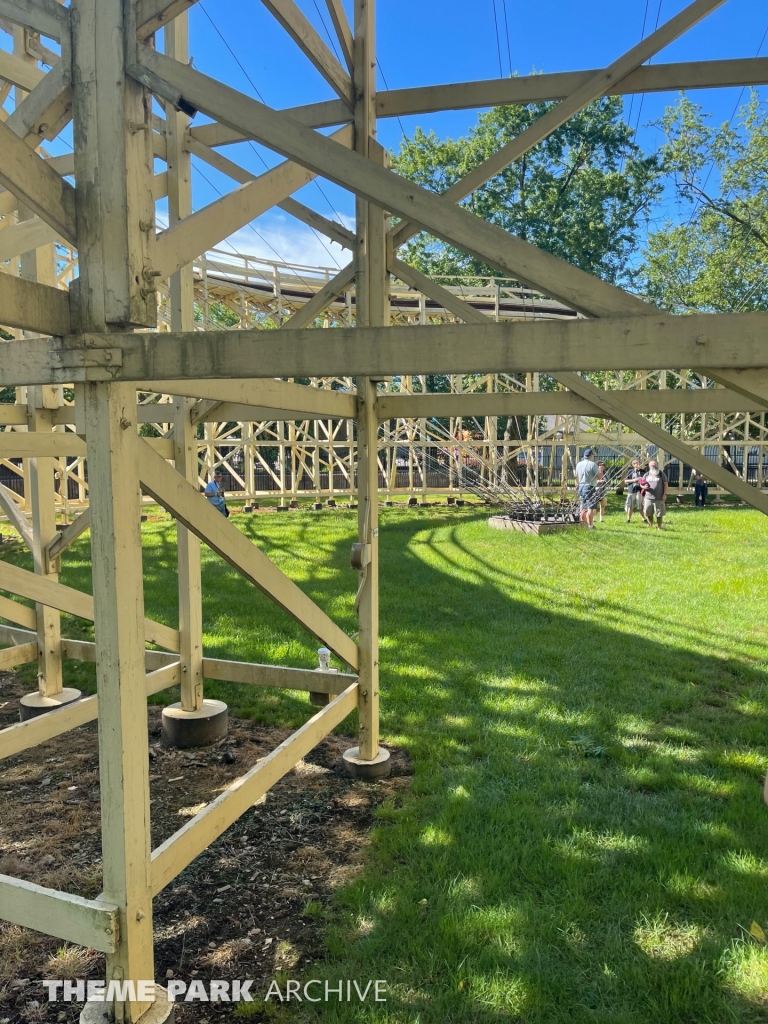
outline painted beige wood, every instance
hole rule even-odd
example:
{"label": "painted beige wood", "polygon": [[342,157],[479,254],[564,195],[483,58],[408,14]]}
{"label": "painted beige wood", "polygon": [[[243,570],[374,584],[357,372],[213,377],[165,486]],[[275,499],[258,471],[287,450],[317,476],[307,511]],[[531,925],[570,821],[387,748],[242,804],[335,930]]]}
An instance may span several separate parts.
{"label": "painted beige wood", "polygon": [[[600,73],[600,69],[593,70],[537,74],[516,77],[381,91],[377,95],[377,117],[386,118],[448,110],[476,109],[509,104],[526,104],[564,100]],[[768,83],[768,57],[646,65],[638,68],[618,81],[612,82],[604,95],[626,95],[643,93],[760,85]]]}
{"label": "painted beige wood", "polygon": [[[31,458],[28,464],[25,484],[32,518],[34,572],[44,579],[54,584],[58,583],[58,565],[51,565],[47,556],[47,546],[57,537],[56,520],[55,460],[50,458]],[[36,606],[38,654],[38,690],[42,697],[52,697],[63,690],[60,620],[59,610],[39,602]],[[29,436],[53,437],[53,408],[64,403],[60,388],[36,386],[28,389]]]}
{"label": "painted beige wood", "polygon": [[[352,115],[347,105],[342,100],[330,100],[288,108],[284,108],[284,113],[308,127],[317,128],[348,124],[352,119]],[[236,129],[221,123],[215,122],[190,128],[190,137],[210,147],[216,147],[230,145],[244,140],[247,136]]]}
{"label": "painted beige wood", "polygon": [[202,380],[191,383],[174,381],[148,382],[146,390],[155,390],[170,394],[179,394],[198,399],[218,399],[229,402],[268,409],[273,412],[299,410],[322,417],[351,418],[356,414],[355,397],[351,393],[333,390],[329,388],[317,388],[269,378],[245,380]]}
{"label": "painted beige wood", "polygon": [[[614,82],[619,81],[723,4],[726,0],[695,0],[678,14],[646,37],[606,68],[602,70],[554,107],[548,111],[443,193],[442,197],[445,202],[458,203],[546,138],[579,111],[606,93]],[[418,225],[411,226],[405,223],[399,225],[393,235],[393,244],[395,248],[401,245],[418,230]]]}
{"label": "painted beige wood", "polygon": [[459,296],[451,292],[414,268],[393,256],[391,256],[388,262],[390,272],[405,283],[440,303],[443,307],[459,316],[465,323],[485,324],[488,319],[486,314],[467,303]]}
{"label": "painted beige wood", "polygon": [[[0,617],[32,630],[36,630],[36,614],[34,609],[0,595]],[[20,631],[11,629],[7,634],[0,633],[1,642],[16,643],[24,642],[18,638]],[[34,632],[28,639],[35,638]],[[6,630],[10,627],[2,627],[2,630]]]}
{"label": "painted beige wood", "polygon": [[94,695],[74,702],[54,711],[36,717],[25,722],[18,722],[0,731],[0,760],[10,757],[48,741],[56,737],[97,719],[98,715],[98,697]]}
{"label": "painted beige wood", "polygon": [[281,329],[298,329],[306,327],[314,321],[341,292],[355,280],[357,263],[354,259],[343,268],[305,304],[286,320]]}
{"label": "painted beige wood", "polygon": [[709,479],[765,514],[768,514],[768,496],[719,464],[709,459],[696,448],[675,438],[667,431],[636,414],[628,412],[614,396],[615,392],[600,390],[576,373],[558,373],[555,378],[566,387],[589,400],[611,418],[627,426],[649,441],[658,445],[659,449],[670,454],[703,473]]}
{"label": "painted beige wood", "polygon": [[26,515],[20,507],[13,492],[4,485],[0,484],[0,507],[23,541],[26,547],[32,552],[33,542],[32,528]]}
{"label": "painted beige wood", "polygon": [[234,781],[227,789],[152,853],[152,892],[156,896],[189,864],[311,750],[357,707],[357,683],[354,683],[314,716],[242,777]]}
{"label": "painted beige wood", "polygon": [[62,553],[70,547],[85,531],[90,529],[90,508],[86,508],[63,530],[59,531],[46,546],[46,557],[49,562],[59,559]]}
{"label": "painted beige wood", "polygon": [[138,37],[143,40],[185,13],[197,0],[138,0],[136,7],[136,20]]}
{"label": "painted beige wood", "polygon": [[118,909],[115,905],[97,900],[87,900],[81,897],[63,893],[23,880],[0,874],[0,906],[4,920],[89,948],[108,953],[115,949],[119,929]]}
{"label": "painted beige wood", "polygon": [[[336,221],[331,221],[292,198],[287,198],[275,204],[281,209],[326,235],[343,246],[351,249],[354,239],[354,235]],[[199,142],[193,136],[188,135],[186,145],[189,151],[234,180],[242,184],[256,180],[257,176],[222,155],[213,149]],[[344,144],[345,140],[351,140],[351,129],[336,133],[336,138]]]}
{"label": "painted beige wood", "polygon": [[[81,436],[72,432],[49,434],[36,434],[16,431],[12,432],[0,432],[0,458],[59,458],[66,455],[86,455],[86,442]],[[173,458],[173,442],[166,438],[146,438],[147,443],[164,458]]]}
{"label": "painted beige wood", "polygon": [[[4,261],[52,242],[62,237],[58,230],[37,216],[6,227],[0,232],[0,261]],[[22,318],[15,315],[14,304],[8,304],[8,314],[17,319]],[[18,326],[2,318],[7,314],[1,312],[0,317],[7,326]],[[10,291],[9,286],[4,284],[3,294],[6,298]],[[34,306],[30,311],[31,320],[35,318]],[[14,279],[4,273],[3,278],[7,277],[11,280]],[[63,326],[57,320],[56,327]],[[40,333],[53,333],[47,330]]]}
{"label": "painted beige wood", "polygon": [[239,684],[271,687],[310,692],[322,692],[336,695],[358,680],[356,676],[344,673],[326,673],[283,666],[267,665],[203,658],[203,670],[206,679],[234,682]]}
{"label": "painted beige wood", "polygon": [[63,238],[73,245],[77,244],[74,195],[74,188],[55,171],[4,123],[0,121],[0,183],[47,223]]}
{"label": "painted beige wood", "polygon": [[[45,578],[6,562],[0,560],[0,588],[23,597],[90,621],[94,621],[94,598],[82,592]],[[145,619],[145,635],[147,642],[155,643],[177,653],[179,649],[179,640],[178,631],[149,619]]]}
{"label": "painted beige wood", "polygon": [[[101,782],[101,812],[104,871],[104,899],[120,907],[120,942],[107,961],[107,977],[118,975],[128,979],[154,978],[150,868],[150,812],[147,746],[146,680],[144,662],[144,615],[137,435],[131,427],[135,408],[135,389],[125,385],[95,384],[84,388],[86,428],[89,432],[88,457],[97,677],[99,701],[99,759]],[[126,1015],[135,1022],[149,1005],[138,1001],[125,1004]],[[118,12],[111,12],[116,23]]]}
{"label": "painted beige wood", "polygon": [[627,315],[638,314],[647,303],[513,236],[498,227],[404,179],[355,152],[347,152],[332,141],[248,97],[192,69],[172,61],[146,47],[140,47],[140,63],[182,95],[193,106],[243,132],[288,157],[391,212],[397,214],[523,282],[537,287],[575,309],[600,315],[615,314],[618,306]]}
{"label": "painted beige wood", "polygon": [[714,368],[707,370],[707,375],[725,387],[749,399],[759,409],[768,408],[768,367],[745,370],[737,370],[721,368]]}
{"label": "painted beige wood", "polygon": [[69,30],[69,9],[63,7],[54,0],[0,0],[0,16],[14,23],[23,25],[31,30],[59,41]]}
{"label": "painted beige wood", "polygon": [[[243,378],[255,372],[265,376],[338,376],[447,373],[518,372],[686,367],[700,371],[716,362],[720,368],[764,367],[766,360],[764,342],[768,313],[739,314],[697,314],[681,317],[665,314],[566,321],[490,322],[484,325],[445,324],[438,327],[402,326],[387,328],[337,328],[323,333],[321,345],[317,333],[282,329],[279,347],[272,332],[241,330],[156,335],[150,352],[142,335],[114,334],[106,338],[122,352],[122,363],[109,372],[118,379],[141,381],[179,379]],[[58,374],[47,365],[47,356],[60,350],[45,340],[24,339],[0,348],[0,374],[7,385],[34,380],[48,382]]]}
{"label": "painted beige wood", "polygon": [[292,581],[234,526],[194,487],[137,438],[141,452],[139,461],[142,487],[189,529],[198,535],[207,545],[265,593],[313,635],[323,642],[353,669],[357,669],[357,645]]}
{"label": "painted beige wood", "polygon": [[298,6],[291,0],[261,0],[265,7],[269,10],[338,95],[351,108],[354,102],[354,92],[350,76],[340,64]]}
{"label": "painted beige wood", "polygon": [[344,60],[351,75],[354,69],[353,54],[354,45],[351,28],[341,0],[326,0],[327,7],[341,48]]}
{"label": "painted beige wood", "polygon": [[[550,392],[509,392],[444,394],[434,393],[409,395],[403,394],[380,393],[377,400],[377,413],[380,420],[396,418],[498,416],[576,415],[599,417],[603,414],[594,404],[578,395],[564,391]],[[637,414],[682,413],[689,414],[704,413],[758,412],[763,408],[757,400],[742,397],[739,393],[723,388],[707,388],[693,390],[679,389],[616,391],[611,393],[628,410]]]}
{"label": "painted beige wood", "polygon": [[38,656],[38,645],[36,639],[35,641],[0,650],[0,671],[8,671],[14,667],[36,661]]}
{"label": "painted beige wood", "polygon": [[[71,119],[72,113],[72,105],[71,70],[69,61],[65,59],[60,61],[44,76],[30,93],[19,103],[6,121],[6,125],[20,138],[25,140],[33,148],[43,141],[55,138]],[[67,173],[58,164],[62,158],[51,158],[46,161],[60,174]],[[67,155],[65,160],[68,164],[71,158]]]}
{"label": "painted beige wood", "polygon": [[178,661],[173,663],[159,667],[150,672],[146,676],[147,695],[152,695],[162,691],[170,687],[181,683],[183,679],[182,664]]}
{"label": "painted beige wood", "polygon": [[[283,200],[317,176],[290,160],[285,162],[257,177],[250,176],[245,184],[189,216],[165,231],[159,233],[156,240],[155,266],[163,278],[168,276]],[[341,143],[350,136],[349,129],[343,129],[337,134]],[[195,145],[190,144],[191,152],[197,152]]]}
{"label": "painted beige wood", "polygon": [[[192,711],[202,708],[204,696],[203,681],[202,596],[200,539],[179,522],[177,526],[177,552],[182,709]],[[191,412],[195,402],[193,398],[177,398],[174,403],[175,416],[174,421],[175,469],[194,489],[198,489],[198,468],[197,427],[192,425]]]}
{"label": "painted beige wood", "polygon": [[29,92],[34,89],[45,75],[34,63],[29,63],[4,50],[0,50],[0,77],[14,85]]}
{"label": "painted beige wood", "polygon": [[[0,323],[8,327],[23,327],[28,330],[50,335],[67,335],[70,330],[69,296],[67,292],[38,282],[25,280],[3,272],[0,276]],[[0,245],[4,240],[5,230],[0,233]],[[20,227],[34,221],[13,225]],[[45,225],[47,235],[51,230]],[[49,236],[46,241],[51,241]]]}

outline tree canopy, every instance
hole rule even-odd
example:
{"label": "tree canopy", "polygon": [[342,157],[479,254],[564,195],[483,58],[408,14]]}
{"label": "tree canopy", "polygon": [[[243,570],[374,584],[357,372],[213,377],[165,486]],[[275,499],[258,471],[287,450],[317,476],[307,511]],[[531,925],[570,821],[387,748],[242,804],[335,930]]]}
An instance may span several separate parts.
{"label": "tree canopy", "polygon": [[[462,205],[479,216],[581,268],[614,282],[626,281],[629,262],[638,247],[648,214],[662,190],[658,157],[645,155],[634,141],[632,131],[623,118],[621,97],[605,97],[589,105],[537,146],[473,193]],[[440,194],[544,114],[553,103],[498,106],[480,115],[478,122],[465,138],[442,140],[417,128],[413,138],[404,138],[399,152],[393,159],[394,168],[402,175]],[[498,275],[498,271],[430,236],[421,233],[402,250],[406,261],[431,275]]]}
{"label": "tree canopy", "polygon": [[649,235],[642,263],[634,278],[638,287],[660,305],[677,313],[696,311],[750,311],[768,308],[768,120],[765,106],[754,92],[735,120],[715,128],[707,123],[710,117],[685,96],[667,110],[658,124],[667,137],[660,153],[662,169],[673,183],[679,216]]}

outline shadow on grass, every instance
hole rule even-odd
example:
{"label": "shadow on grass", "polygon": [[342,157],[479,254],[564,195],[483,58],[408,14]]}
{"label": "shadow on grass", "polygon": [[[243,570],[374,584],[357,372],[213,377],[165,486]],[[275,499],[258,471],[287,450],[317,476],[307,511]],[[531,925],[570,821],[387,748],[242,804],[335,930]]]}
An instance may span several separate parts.
{"label": "shadow on grass", "polygon": [[[497,1022],[738,1022],[768,1020],[764,999],[768,977],[765,949],[745,936],[752,920],[768,924],[766,814],[760,793],[766,724],[765,675],[743,658],[728,657],[729,629],[674,621],[650,608],[593,598],[568,561],[592,537],[557,538],[557,545],[479,540],[483,517],[396,513],[381,526],[382,728],[389,740],[408,747],[416,768],[411,795],[385,807],[362,877],[339,893],[338,912],[330,917],[328,978],[386,979],[390,986],[386,1005],[321,1004],[322,1020],[475,1024]],[[217,559],[204,557],[206,652],[216,656],[315,667],[315,644],[294,622]],[[239,525],[351,634],[355,577],[348,568],[352,515],[250,520]],[[176,625],[175,528],[156,523],[146,538],[146,614]],[[207,692],[227,700],[234,712],[293,727],[311,712],[305,696],[208,683]],[[562,583],[537,583],[513,566],[539,557],[562,565]],[[87,545],[81,545],[67,564],[63,582],[90,590]]]}

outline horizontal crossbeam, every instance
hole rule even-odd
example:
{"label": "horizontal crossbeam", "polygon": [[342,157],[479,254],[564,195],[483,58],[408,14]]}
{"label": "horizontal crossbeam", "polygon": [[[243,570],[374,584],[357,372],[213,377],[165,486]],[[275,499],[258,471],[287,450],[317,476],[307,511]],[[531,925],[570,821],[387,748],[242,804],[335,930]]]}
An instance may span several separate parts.
{"label": "horizontal crossbeam", "polygon": [[[69,296],[68,292],[40,283],[19,278],[7,273],[0,273],[0,323],[8,327],[21,328],[49,335],[66,335],[71,331]],[[5,228],[3,234],[10,229]]]}
{"label": "horizontal crossbeam", "polygon": [[53,0],[0,0],[0,16],[21,25],[50,38],[60,41],[69,34],[70,20],[70,10]]}
{"label": "horizontal crossbeam", "polygon": [[54,170],[38,155],[4,122],[0,122],[0,183],[52,227],[63,238],[72,245],[77,246],[74,188]]}
{"label": "horizontal crossbeam", "polygon": [[[259,407],[285,413],[298,411],[325,418],[353,418],[356,414],[356,398],[353,394],[328,388],[319,388],[273,379],[256,379],[236,381],[229,379],[207,380],[191,383],[181,383],[175,380],[147,382],[145,390],[201,399],[213,399],[229,403]],[[157,410],[162,417],[162,406]]]}
{"label": "horizontal crossbeam", "polygon": [[88,900],[81,897],[43,887],[34,883],[0,874],[0,913],[3,919],[12,923],[89,948],[108,953],[114,952],[117,946],[118,934],[118,907],[98,900]]}

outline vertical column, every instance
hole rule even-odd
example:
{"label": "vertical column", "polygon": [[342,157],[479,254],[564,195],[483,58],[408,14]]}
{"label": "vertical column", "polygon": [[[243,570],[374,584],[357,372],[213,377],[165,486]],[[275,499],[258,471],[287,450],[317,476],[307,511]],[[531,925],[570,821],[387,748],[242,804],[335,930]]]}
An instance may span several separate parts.
{"label": "vertical column", "polygon": [[[379,745],[379,693],[378,490],[376,382],[369,377],[358,377],[357,456],[358,493],[358,543],[353,546],[353,563],[361,573],[358,598],[359,642],[359,746],[344,753],[345,770],[356,777],[371,778],[386,776],[391,769],[390,753]],[[389,283],[386,254],[386,217],[381,209],[358,198],[356,202],[357,234],[356,323],[360,326],[383,326],[389,322]],[[382,149],[375,140],[375,8],[373,0],[354,0],[354,77],[356,97],[355,116],[355,149],[360,155],[385,163]]]}
{"label": "vertical column", "polygon": [[[155,980],[150,879],[150,806],[148,778],[144,614],[135,386],[87,381],[78,386],[78,422],[85,424],[88,460],[97,680],[99,693],[99,741],[104,899],[119,907],[119,937],[116,951],[106,957],[106,978],[127,984],[110,1009],[117,1023],[137,1021],[152,1005],[138,982]],[[142,88],[124,75],[126,59],[135,60],[135,5],[125,0],[73,0],[71,7],[73,58],[73,98],[79,275],[70,295],[80,329],[92,333],[93,344],[112,329],[157,325],[153,269],[154,209],[152,194],[151,101]],[[157,1023],[166,1020],[172,1006],[160,1003],[161,989],[152,1016]]]}

